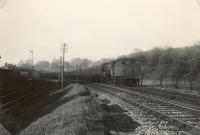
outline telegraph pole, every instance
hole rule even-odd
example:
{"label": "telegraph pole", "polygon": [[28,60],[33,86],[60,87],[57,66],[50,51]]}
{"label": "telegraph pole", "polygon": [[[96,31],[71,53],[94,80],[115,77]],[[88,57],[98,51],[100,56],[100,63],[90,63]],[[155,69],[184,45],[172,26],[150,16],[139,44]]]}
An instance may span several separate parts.
{"label": "telegraph pole", "polygon": [[61,76],[61,87],[63,90],[64,86],[64,71],[65,65],[64,67],[65,57],[65,53],[69,52],[68,51],[68,44],[64,43],[63,43],[61,47],[61,53],[62,57],[61,55],[62,59],[62,63]]}
{"label": "telegraph pole", "polygon": [[34,65],[33,61],[34,63],[33,58],[33,50],[28,50],[31,52],[32,56],[32,74],[33,76]]}
{"label": "telegraph pole", "polygon": [[[0,54],[0,62],[1,65],[1,57],[2,58]],[[2,64],[1,66],[0,64],[0,69],[1,68]]]}

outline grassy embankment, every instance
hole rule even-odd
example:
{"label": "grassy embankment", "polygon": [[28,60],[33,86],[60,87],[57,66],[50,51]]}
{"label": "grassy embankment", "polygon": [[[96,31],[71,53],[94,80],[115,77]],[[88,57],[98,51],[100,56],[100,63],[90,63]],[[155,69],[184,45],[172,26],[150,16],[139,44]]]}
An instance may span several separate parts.
{"label": "grassy embankment", "polygon": [[119,107],[114,105],[110,106],[107,105],[108,101],[106,100],[99,100],[97,94],[91,94],[91,92],[80,85],[74,85],[74,87],[64,96],[48,107],[45,111],[48,111],[52,106],[57,107],[55,109],[35,122],[30,125],[24,130],[22,131],[20,135],[34,135],[43,134],[56,135],[54,134],[61,135],[110,135],[109,131],[124,132],[132,132],[139,124],[132,121],[129,117],[124,114],[124,110]]}

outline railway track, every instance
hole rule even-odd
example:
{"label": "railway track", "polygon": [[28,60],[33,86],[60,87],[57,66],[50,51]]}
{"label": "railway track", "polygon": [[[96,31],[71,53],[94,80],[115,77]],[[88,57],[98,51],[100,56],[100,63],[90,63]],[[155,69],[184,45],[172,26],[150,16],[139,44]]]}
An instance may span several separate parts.
{"label": "railway track", "polygon": [[12,96],[16,94],[16,92],[10,93],[6,95],[1,96],[0,99],[0,100],[4,100],[4,103],[0,105],[0,111],[1,115],[3,113],[5,113],[12,110],[17,109],[17,107],[19,107],[21,105],[28,103],[28,101],[30,101],[39,96],[45,93],[47,91],[41,91],[39,92],[33,92],[26,94],[20,96],[13,99]]}
{"label": "railway track", "polygon": [[[9,111],[11,111],[18,108],[19,106],[25,104],[30,102],[28,101],[34,100],[38,97],[46,93],[51,92],[48,90],[43,90],[41,91],[34,91],[26,94],[22,94],[18,97],[13,98],[13,96],[18,94],[20,94],[16,92],[12,92],[5,95],[2,95],[0,98],[0,103],[1,103],[2,99],[3,100],[3,104],[1,104],[0,105],[0,114],[5,113]],[[71,89],[72,88],[71,84],[69,87],[65,87],[68,89]],[[58,90],[57,92],[59,92]]]}
{"label": "railway track", "polygon": [[199,108],[200,110],[200,95],[192,93],[186,92],[175,90],[166,89],[162,90],[164,89],[155,88],[143,87],[139,87],[135,88],[126,86],[116,86],[119,87],[129,89],[133,91],[139,92],[140,93],[149,94],[155,96],[159,96],[161,98],[165,98],[163,99],[178,101],[186,104],[191,107],[192,106],[196,108]]}
{"label": "railway track", "polygon": [[128,91],[124,89],[111,86],[110,86],[94,84],[92,85],[87,86],[93,89],[97,89],[104,92],[114,96],[120,99],[125,102],[138,107],[143,110],[148,112],[148,113],[160,118],[161,119],[166,120],[177,127],[184,130],[190,132],[188,131],[194,130],[198,132],[200,132],[200,110],[177,104],[167,101],[159,99],[154,97],[143,95],[139,93],[133,92]]}

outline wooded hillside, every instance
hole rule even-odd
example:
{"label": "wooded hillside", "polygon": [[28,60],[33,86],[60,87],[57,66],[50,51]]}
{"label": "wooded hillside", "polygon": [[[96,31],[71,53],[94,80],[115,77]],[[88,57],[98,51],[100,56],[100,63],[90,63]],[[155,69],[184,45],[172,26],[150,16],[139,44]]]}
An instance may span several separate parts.
{"label": "wooded hillside", "polygon": [[199,76],[200,70],[200,40],[193,45],[194,46],[179,48],[175,48],[169,47],[161,48],[157,47],[151,50],[147,51],[139,51],[135,53],[128,55],[128,57],[133,57],[137,59],[138,64],[140,64],[142,69],[143,72],[144,70],[144,77],[147,79],[159,80],[161,86],[162,86],[164,81],[167,81],[174,85],[174,87],[178,88],[180,83],[184,81],[184,82],[188,82],[191,89],[193,89],[193,84],[198,82],[200,79],[200,74]]}

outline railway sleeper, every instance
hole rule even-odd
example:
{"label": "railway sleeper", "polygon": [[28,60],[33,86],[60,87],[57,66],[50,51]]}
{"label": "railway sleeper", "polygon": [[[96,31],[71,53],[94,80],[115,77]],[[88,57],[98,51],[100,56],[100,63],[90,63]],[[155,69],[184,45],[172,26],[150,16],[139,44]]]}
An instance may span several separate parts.
{"label": "railway sleeper", "polygon": [[177,112],[165,111],[163,113],[172,115],[177,116],[185,116],[181,113]]}
{"label": "railway sleeper", "polygon": [[173,113],[177,113],[181,114],[179,112],[171,109],[157,109],[158,111],[163,112],[171,112],[171,114],[173,110]]}
{"label": "railway sleeper", "polygon": [[175,116],[175,118],[179,119],[180,118],[189,119],[193,119],[197,121],[199,121],[199,119],[192,116]]}
{"label": "railway sleeper", "polygon": [[194,119],[199,121],[199,118],[197,118],[193,116],[176,116],[176,118],[180,118],[189,119]]}

